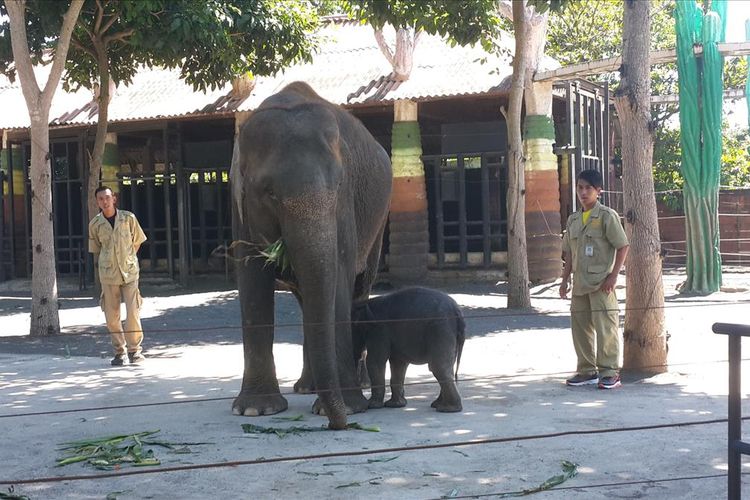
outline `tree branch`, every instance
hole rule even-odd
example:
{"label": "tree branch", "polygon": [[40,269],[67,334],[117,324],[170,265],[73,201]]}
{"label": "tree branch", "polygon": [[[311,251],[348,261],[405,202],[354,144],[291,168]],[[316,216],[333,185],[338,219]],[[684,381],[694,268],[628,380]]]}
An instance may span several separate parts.
{"label": "tree branch", "polygon": [[110,18],[102,28],[100,32],[102,34],[106,33],[111,27],[119,18],[120,16],[120,12],[115,12]]}
{"label": "tree branch", "polygon": [[71,37],[71,45],[77,49],[87,54],[96,59],[96,53],[89,47],[84,45],[75,37]]}
{"label": "tree branch", "polygon": [[380,29],[374,31],[376,41],[381,51],[386,58],[389,63],[392,67],[395,65],[395,60],[394,55],[392,51],[384,37],[382,30]]}
{"label": "tree branch", "polygon": [[[19,0],[21,1],[6,2],[7,13],[10,20],[10,25],[12,48],[16,71],[22,84],[20,84],[30,112],[31,112],[31,106],[37,102],[39,97],[40,91],[32,65],[25,28],[26,24],[25,14],[26,0]],[[22,82],[28,82],[25,86]]]}
{"label": "tree branch", "polygon": [[47,110],[51,104],[52,98],[59,83],[66,61],[73,30],[76,24],[78,17],[83,5],[83,0],[72,0],[70,6],[63,19],[63,22],[59,37],[51,70],[41,98]]}
{"label": "tree branch", "polygon": [[134,29],[130,29],[104,37],[103,42],[105,47],[111,43],[115,41],[123,41],[132,36],[135,31]]}
{"label": "tree branch", "polygon": [[513,21],[513,10],[511,2],[507,0],[499,0],[497,5],[499,13],[504,17],[512,21]]}
{"label": "tree branch", "polygon": [[100,0],[96,0],[97,12],[93,30],[95,34],[99,34],[104,14],[104,7],[101,3]]}

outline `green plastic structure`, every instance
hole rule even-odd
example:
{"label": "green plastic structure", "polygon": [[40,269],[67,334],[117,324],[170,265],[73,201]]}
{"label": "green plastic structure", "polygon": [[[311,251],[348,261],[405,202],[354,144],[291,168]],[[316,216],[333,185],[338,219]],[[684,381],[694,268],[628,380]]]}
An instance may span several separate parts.
{"label": "green plastic structure", "polygon": [[[717,43],[724,40],[724,25],[720,13],[726,13],[726,0],[712,0],[712,10],[704,15],[695,1],[677,1],[675,11],[676,19],[680,117],[680,141],[682,153],[681,169],[685,181],[683,192],[686,223],[687,279],[680,288],[683,293],[707,294],[719,291],[722,283],[719,237],[718,198],[721,167],[722,140],[721,127],[723,96],[723,58],[718,51]],[[703,46],[702,64],[698,65],[693,48],[695,43]]]}

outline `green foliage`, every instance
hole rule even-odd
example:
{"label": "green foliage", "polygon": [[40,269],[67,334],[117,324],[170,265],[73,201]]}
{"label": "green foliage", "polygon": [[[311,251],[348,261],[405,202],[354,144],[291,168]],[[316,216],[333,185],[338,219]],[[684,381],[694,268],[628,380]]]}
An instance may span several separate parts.
{"label": "green foliage", "polygon": [[397,28],[413,28],[432,34],[437,34],[448,37],[454,43],[465,45],[479,42],[487,50],[491,49],[492,41],[500,23],[500,17],[496,9],[495,0],[432,0],[428,2],[421,0],[342,0],[345,11],[354,18],[379,29],[387,23]]}
{"label": "green foliage", "polygon": [[[78,21],[68,59],[64,81],[67,88],[92,88],[99,83],[100,65],[96,55],[103,50],[95,41],[97,33],[101,34],[99,42],[105,43],[106,63],[115,82],[129,82],[141,64],[179,68],[181,77],[199,91],[217,87],[242,74],[250,72],[257,75],[273,74],[288,65],[301,60],[309,60],[316,40],[308,34],[316,29],[318,18],[312,4],[291,0],[87,0]],[[62,13],[69,3],[55,0],[30,0],[27,7],[28,31],[32,52],[38,61],[44,49],[54,47]],[[0,71],[12,74],[10,45],[7,17],[0,20]]]}
{"label": "green foliage", "polygon": [[[653,171],[657,199],[663,202],[672,210],[681,211],[683,204],[681,191],[684,184],[684,180],[680,170],[681,166],[681,152],[679,142],[679,129],[663,127],[655,130],[654,159],[654,167]],[[744,129],[732,129],[724,122],[722,135],[723,142],[720,183],[721,187],[750,187],[750,133]]]}
{"label": "green foliage", "polygon": [[[48,0],[27,0],[27,34],[29,49],[34,64],[40,63],[45,50],[50,49],[54,50],[56,46],[56,39],[50,41],[49,37],[58,35],[62,26],[63,17],[69,6],[70,1]],[[0,4],[0,73],[5,74],[13,81],[15,77],[15,71],[12,64],[13,58],[11,44],[10,25],[4,0]]]}
{"label": "green foliage", "polygon": [[[548,29],[548,39],[546,49],[548,55],[555,58],[564,66],[590,61],[619,56],[622,51],[622,30],[624,10],[621,0],[578,0],[567,4],[564,8],[551,14]],[[654,0],[651,15],[652,28],[651,39],[651,47],[655,50],[675,47],[676,36],[672,14],[675,0]],[[615,74],[599,75],[600,81],[608,81],[612,83],[619,77]],[[664,68],[656,71],[665,72]],[[667,66],[666,73],[671,70]]]}
{"label": "green foliage", "polygon": [[543,14],[549,10],[553,12],[559,12],[568,7],[572,3],[571,0],[527,0],[527,4],[535,9],[538,14]]}

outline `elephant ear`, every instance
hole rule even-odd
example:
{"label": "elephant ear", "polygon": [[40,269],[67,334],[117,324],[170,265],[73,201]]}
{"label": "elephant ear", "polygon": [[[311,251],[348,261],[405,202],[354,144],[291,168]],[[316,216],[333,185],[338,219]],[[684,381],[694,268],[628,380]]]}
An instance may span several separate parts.
{"label": "elephant ear", "polygon": [[239,133],[235,138],[232,158],[230,170],[230,180],[232,188],[232,196],[236,204],[240,222],[243,222],[243,209],[244,187],[244,176],[241,168],[240,167],[240,143],[241,141]]}

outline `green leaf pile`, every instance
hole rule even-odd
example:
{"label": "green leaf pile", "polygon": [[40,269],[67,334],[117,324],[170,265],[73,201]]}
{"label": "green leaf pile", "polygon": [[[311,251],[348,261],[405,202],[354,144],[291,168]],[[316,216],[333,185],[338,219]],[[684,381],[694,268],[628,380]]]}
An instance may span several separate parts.
{"label": "green leaf pile", "polygon": [[66,442],[62,443],[59,448],[66,455],[57,459],[57,466],[63,466],[75,463],[84,462],[98,469],[105,470],[110,470],[118,468],[124,465],[139,466],[153,466],[160,465],[161,461],[155,457],[154,453],[150,446],[159,446],[170,450],[175,453],[190,453],[189,449],[183,447],[187,445],[208,444],[206,443],[172,443],[152,439],[159,430],[119,435]]}

